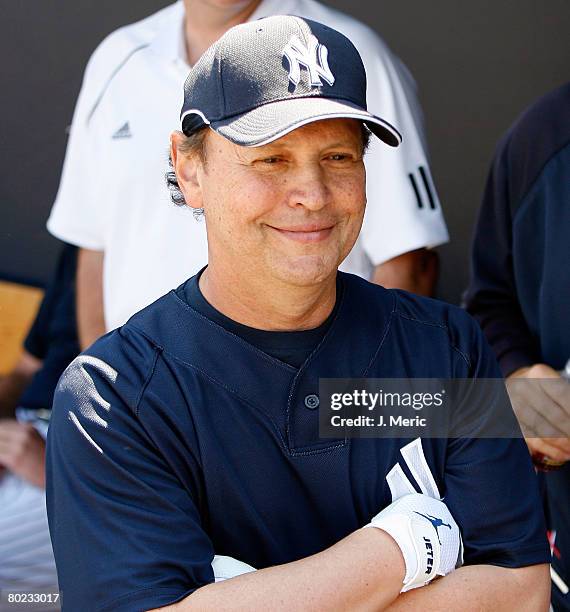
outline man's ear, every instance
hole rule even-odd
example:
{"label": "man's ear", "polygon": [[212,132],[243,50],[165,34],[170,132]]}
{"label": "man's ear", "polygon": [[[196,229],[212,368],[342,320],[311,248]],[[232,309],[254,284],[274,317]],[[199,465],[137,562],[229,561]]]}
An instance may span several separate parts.
{"label": "man's ear", "polygon": [[183,151],[183,144],[185,141],[185,135],[179,131],[174,131],[170,137],[170,154],[174,171],[176,175],[177,181],[180,189],[188,206],[192,208],[198,209],[202,208],[202,192],[199,179],[199,170],[203,163],[198,154],[188,154]]}

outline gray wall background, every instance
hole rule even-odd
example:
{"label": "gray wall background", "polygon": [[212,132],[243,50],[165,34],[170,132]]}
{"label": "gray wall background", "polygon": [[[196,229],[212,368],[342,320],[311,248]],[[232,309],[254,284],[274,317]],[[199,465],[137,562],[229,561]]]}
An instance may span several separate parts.
{"label": "gray wall background", "polygon": [[[570,2],[566,0],[479,0],[472,2],[453,0],[327,0],[329,4],[353,15],[375,28],[410,68],[416,79],[425,115],[433,173],[451,234],[451,244],[439,249],[442,263],[438,296],[456,304],[468,278],[468,254],[471,234],[491,157],[497,140],[522,110],[538,97],[570,78]],[[47,234],[45,223],[56,192],[66,143],[66,127],[70,122],[85,63],[99,41],[116,27],[140,19],[169,3],[163,0],[0,0],[1,133],[0,140],[0,277],[42,285],[49,279],[58,249],[58,242]]]}

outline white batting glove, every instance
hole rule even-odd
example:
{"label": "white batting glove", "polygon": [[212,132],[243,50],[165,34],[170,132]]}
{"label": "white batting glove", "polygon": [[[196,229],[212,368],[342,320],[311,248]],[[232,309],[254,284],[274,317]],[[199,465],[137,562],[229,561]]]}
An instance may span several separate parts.
{"label": "white batting glove", "polygon": [[214,571],[215,578],[215,582],[219,582],[250,572],[255,571],[255,568],[243,562],[231,557],[227,556],[216,555],[211,564]]}
{"label": "white batting glove", "polygon": [[406,573],[401,591],[403,592],[426,585],[437,576],[444,576],[463,564],[463,546],[459,529],[447,506],[441,501],[422,494],[413,493],[400,498],[376,515],[366,527],[374,527],[384,530],[395,540],[402,552],[406,568]]}

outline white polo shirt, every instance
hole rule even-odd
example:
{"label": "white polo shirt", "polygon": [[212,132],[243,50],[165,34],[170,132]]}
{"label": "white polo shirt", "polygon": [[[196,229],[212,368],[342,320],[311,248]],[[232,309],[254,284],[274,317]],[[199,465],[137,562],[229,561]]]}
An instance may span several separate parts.
{"label": "white polo shirt", "polygon": [[[178,128],[184,81],[189,71],[185,58],[183,3],[179,1],[143,20],[115,31],[100,44],[89,61],[74,115],[59,191],[48,222],[48,229],[55,237],[83,248],[104,251],[104,311],[107,330],[123,325],[130,316],[198,271],[207,261],[207,246],[204,220],[196,220],[189,208],[172,205],[164,178],[167,169],[169,134]],[[251,19],[277,14],[294,14],[324,23],[347,35],[360,52],[368,75],[368,109],[395,125],[403,135],[403,144],[394,150],[373,138],[366,158],[368,206],[359,240],[341,268],[369,279],[376,265],[410,250],[446,243],[448,236],[441,208],[429,171],[419,109],[411,76],[402,64],[371,29],[352,18],[313,0],[263,0]]]}

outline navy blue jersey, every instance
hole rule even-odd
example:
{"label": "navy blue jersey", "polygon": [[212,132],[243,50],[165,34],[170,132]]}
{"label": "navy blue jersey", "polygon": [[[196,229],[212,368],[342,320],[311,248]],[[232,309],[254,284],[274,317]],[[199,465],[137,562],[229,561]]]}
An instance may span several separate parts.
{"label": "navy blue jersey", "polygon": [[[195,310],[187,301],[187,287],[182,285],[133,317],[126,325],[102,338],[68,368],[58,387],[48,442],[48,512],[64,605],[71,610],[139,610],[166,605],[213,581],[211,563],[214,553],[235,557],[258,568],[289,562],[322,551],[362,526],[392,501],[386,476],[398,462],[412,483],[413,478],[399,450],[411,440],[375,439],[323,440],[318,437],[318,409],[304,398],[318,393],[319,377],[441,377],[499,377],[498,367],[476,323],[461,309],[398,291],[388,291],[351,275],[340,274],[341,286],[336,311],[324,336],[299,369],[276,359]],[[444,440],[423,440],[423,455],[438,488],[463,532],[466,563],[515,567],[548,562],[549,554],[534,474],[523,440]]]}

